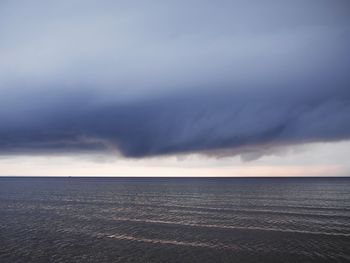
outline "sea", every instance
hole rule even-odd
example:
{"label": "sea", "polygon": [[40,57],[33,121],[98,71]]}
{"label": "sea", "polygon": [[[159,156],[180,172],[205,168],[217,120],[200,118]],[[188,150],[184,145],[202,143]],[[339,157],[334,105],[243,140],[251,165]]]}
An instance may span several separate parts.
{"label": "sea", "polygon": [[92,262],[118,262],[122,263],[181,262],[198,263],[243,262],[350,262],[350,178],[150,178],[138,178],[12,177],[0,177],[0,263]]}

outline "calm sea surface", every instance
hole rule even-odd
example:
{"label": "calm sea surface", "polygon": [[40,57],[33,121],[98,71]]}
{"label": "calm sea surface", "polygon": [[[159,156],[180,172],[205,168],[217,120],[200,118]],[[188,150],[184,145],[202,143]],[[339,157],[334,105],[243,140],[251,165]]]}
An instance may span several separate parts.
{"label": "calm sea surface", "polygon": [[0,178],[0,263],[15,262],[122,262],[188,262],[192,263],[223,262],[350,262],[350,179],[342,178],[266,179],[197,179],[189,178],[185,179],[65,178]]}

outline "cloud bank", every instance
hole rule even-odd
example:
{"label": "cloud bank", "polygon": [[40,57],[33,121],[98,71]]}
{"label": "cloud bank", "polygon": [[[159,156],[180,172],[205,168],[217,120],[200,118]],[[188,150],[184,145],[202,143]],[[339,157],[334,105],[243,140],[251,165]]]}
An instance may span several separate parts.
{"label": "cloud bank", "polygon": [[144,3],[125,1],[61,1],[50,4],[44,1],[33,1],[26,3],[18,1],[5,1],[0,4],[0,138],[0,150],[1,154],[38,153],[112,152],[117,151],[128,157],[140,157],[197,152],[218,156],[243,154],[247,160],[269,153],[268,149],[302,143],[345,140],[350,138],[350,29],[349,4],[345,1],[222,1],[148,1]]}

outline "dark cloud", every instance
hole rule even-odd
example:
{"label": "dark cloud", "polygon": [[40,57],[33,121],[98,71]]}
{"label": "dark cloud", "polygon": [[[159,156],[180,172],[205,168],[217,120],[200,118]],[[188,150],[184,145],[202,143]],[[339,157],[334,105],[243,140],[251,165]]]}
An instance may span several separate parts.
{"label": "dark cloud", "polygon": [[208,1],[173,2],[155,1],[137,7],[121,0],[118,4],[108,1],[103,5],[96,1],[77,1],[71,6],[68,1],[52,6],[38,0],[25,5],[15,2],[4,2],[0,25],[13,25],[0,28],[0,34],[3,40],[0,44],[0,127],[0,153],[5,154],[30,153],[120,152],[126,157],[138,157],[195,152],[218,156],[242,154],[242,159],[251,160],[270,153],[272,148],[309,142],[334,141],[350,139],[350,51],[350,29],[349,4],[345,1],[287,1],[282,5],[280,1],[223,1],[219,4]]}
{"label": "dark cloud", "polygon": [[[38,94],[37,104],[16,106],[17,113],[2,124],[0,131],[0,144],[2,152],[43,151],[51,152],[70,151],[86,151],[91,150],[100,151],[118,149],[124,156],[137,157],[188,152],[201,152],[216,150],[241,149],[245,153],[247,146],[259,152],[259,147],[295,144],[309,142],[342,140],[350,138],[350,93],[347,88],[324,90],[317,88],[305,93],[302,89],[294,89],[290,88],[289,92],[275,90],[273,94],[244,92],[237,93],[227,90],[177,93],[152,99],[121,104],[93,104],[94,97],[86,95],[57,94],[53,96],[46,94]],[[50,101],[54,100],[54,107]]]}

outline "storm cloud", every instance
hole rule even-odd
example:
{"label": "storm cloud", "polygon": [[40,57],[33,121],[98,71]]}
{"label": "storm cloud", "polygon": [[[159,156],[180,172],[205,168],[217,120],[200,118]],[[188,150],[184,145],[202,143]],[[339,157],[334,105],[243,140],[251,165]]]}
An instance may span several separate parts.
{"label": "storm cloud", "polygon": [[336,141],[350,139],[350,6],[347,1],[147,1],[61,1],[53,3],[42,1],[3,1],[0,5],[0,149],[1,154],[100,152],[119,152],[128,157],[140,157],[197,152],[218,156],[250,153],[247,159],[266,153],[271,148],[313,142]]}

